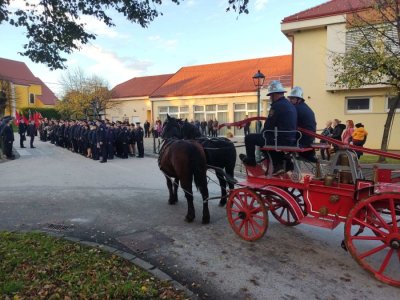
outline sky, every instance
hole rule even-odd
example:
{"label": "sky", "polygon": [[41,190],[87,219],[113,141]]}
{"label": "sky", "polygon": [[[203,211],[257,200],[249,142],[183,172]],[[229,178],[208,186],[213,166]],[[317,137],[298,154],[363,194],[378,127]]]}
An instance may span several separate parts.
{"label": "sky", "polygon": [[[291,54],[291,43],[280,31],[280,24],[283,18],[323,3],[326,0],[250,0],[249,13],[239,15],[235,12],[226,12],[229,0],[181,0],[181,4],[177,5],[168,0],[164,0],[159,9],[163,14],[157,18],[146,28],[128,21],[114,12],[110,12],[116,26],[111,28],[90,17],[84,18],[88,31],[97,35],[96,39],[85,45],[80,50],[65,56],[68,60],[66,64],[67,70],[50,71],[46,65],[33,63],[29,59],[18,54],[27,40],[23,30],[4,23],[0,25],[0,57],[25,62],[35,76],[40,77],[58,96],[62,96],[61,76],[69,70],[82,69],[87,76],[96,75],[106,80],[111,88],[123,82],[135,77],[174,73],[182,67],[196,65]],[[11,0],[13,7],[21,7],[23,0]],[[261,70],[267,76],[268,70]]]}

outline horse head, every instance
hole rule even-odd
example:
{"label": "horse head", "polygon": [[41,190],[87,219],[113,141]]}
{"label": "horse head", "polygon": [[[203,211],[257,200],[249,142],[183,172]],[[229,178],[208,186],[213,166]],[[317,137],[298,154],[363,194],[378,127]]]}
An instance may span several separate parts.
{"label": "horse head", "polygon": [[182,125],[182,137],[185,139],[194,139],[200,137],[201,137],[201,133],[199,129],[194,125],[188,122],[187,119],[185,121],[181,121]]}
{"label": "horse head", "polygon": [[163,139],[176,138],[181,139],[183,138],[182,134],[182,130],[181,120],[179,120],[175,118],[168,115],[167,114],[167,118],[164,123],[162,128],[161,137]]}

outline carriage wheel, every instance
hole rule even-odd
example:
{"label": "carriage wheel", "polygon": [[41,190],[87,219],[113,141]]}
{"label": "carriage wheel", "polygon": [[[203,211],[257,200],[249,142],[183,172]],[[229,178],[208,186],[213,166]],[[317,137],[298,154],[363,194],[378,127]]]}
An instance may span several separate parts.
{"label": "carriage wheel", "polygon": [[235,233],[245,240],[250,241],[254,241],[261,238],[266,232],[268,225],[268,215],[264,203],[261,199],[258,194],[251,190],[246,188],[241,189],[236,189],[231,191],[227,204],[227,215],[230,224]]}
{"label": "carriage wheel", "polygon": [[350,212],[345,225],[345,240],[347,248],[355,260],[365,269],[374,275],[378,280],[395,286],[400,287],[400,194],[392,193],[384,193],[386,194],[375,195],[367,199],[358,202]]}
{"label": "carriage wheel", "polygon": [[266,196],[266,200],[268,204],[269,209],[276,220],[277,220],[282,224],[288,226],[295,226],[299,224],[299,222],[291,206],[282,198],[277,195],[273,194],[267,194]]}

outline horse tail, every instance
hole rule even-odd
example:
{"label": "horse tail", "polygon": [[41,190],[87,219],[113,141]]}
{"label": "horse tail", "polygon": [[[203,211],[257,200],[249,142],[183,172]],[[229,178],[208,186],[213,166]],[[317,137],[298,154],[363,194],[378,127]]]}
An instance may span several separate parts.
{"label": "horse tail", "polygon": [[191,161],[192,165],[191,167],[193,174],[195,184],[197,188],[198,189],[202,190],[202,188],[207,187],[207,178],[206,174],[207,170],[207,164],[205,155],[204,151],[201,147],[197,146],[196,147],[197,153],[195,153],[192,157]]}

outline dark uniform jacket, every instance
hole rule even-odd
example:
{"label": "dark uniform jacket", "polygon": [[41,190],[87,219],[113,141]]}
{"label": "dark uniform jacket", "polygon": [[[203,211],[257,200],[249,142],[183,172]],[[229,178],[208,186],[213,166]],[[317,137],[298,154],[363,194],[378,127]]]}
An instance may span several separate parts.
{"label": "dark uniform jacket", "polygon": [[270,109],[269,114],[266,121],[264,125],[264,135],[267,139],[267,145],[274,145],[275,143],[274,130],[276,126],[279,131],[292,131],[290,132],[278,132],[277,145],[282,146],[296,146],[297,124],[297,112],[293,104],[290,103],[285,97],[281,97],[281,98],[273,102]]}
{"label": "dark uniform jacket", "polygon": [[[294,105],[297,111],[298,125],[298,127],[306,129],[311,131],[315,133],[316,131],[316,122],[314,113],[308,105],[303,101],[298,104]],[[314,137],[303,134],[302,134],[298,144],[302,147],[309,147],[314,141]]]}
{"label": "dark uniform jacket", "polygon": [[36,125],[34,124],[30,124],[27,129],[27,135],[31,137],[33,137],[37,135]]}
{"label": "dark uniform jacket", "polygon": [[4,144],[15,141],[14,140],[14,136],[13,131],[11,126],[6,125],[4,128],[2,133],[3,137]]}

